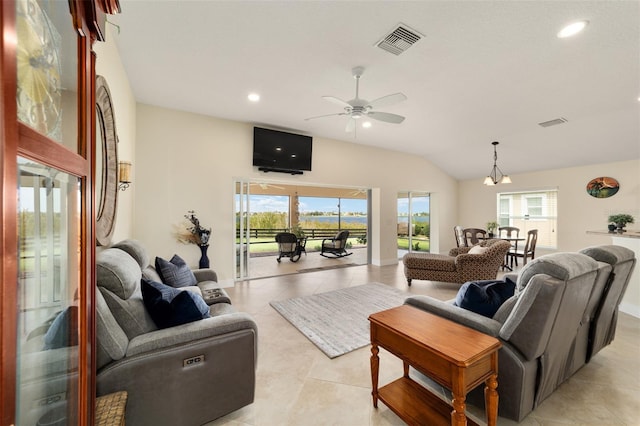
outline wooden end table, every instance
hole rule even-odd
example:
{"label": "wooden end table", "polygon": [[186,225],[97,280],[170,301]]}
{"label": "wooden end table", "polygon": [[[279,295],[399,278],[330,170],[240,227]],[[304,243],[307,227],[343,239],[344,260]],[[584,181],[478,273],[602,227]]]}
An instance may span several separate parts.
{"label": "wooden end table", "polygon": [[[467,393],[485,381],[485,398],[487,422],[488,426],[496,426],[498,403],[497,381],[499,340],[459,324],[408,305],[370,314],[372,391],[373,405],[377,408],[378,398],[403,420],[410,425],[457,425],[476,424],[465,416],[465,402]],[[404,376],[378,389],[379,357],[379,346],[403,360]],[[453,396],[451,406],[409,377],[409,365],[452,391]]]}

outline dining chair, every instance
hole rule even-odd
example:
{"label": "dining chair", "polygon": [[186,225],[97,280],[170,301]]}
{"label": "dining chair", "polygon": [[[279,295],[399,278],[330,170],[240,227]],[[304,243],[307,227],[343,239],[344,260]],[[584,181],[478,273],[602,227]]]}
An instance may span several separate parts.
{"label": "dining chair", "polygon": [[454,231],[457,247],[466,247],[466,241],[463,228],[459,225],[454,226]]}
{"label": "dining chair", "polygon": [[498,227],[498,237],[503,238],[510,242],[512,246],[507,255],[507,258],[513,252],[518,250],[518,241],[520,229],[516,227],[508,226]]}
{"label": "dining chair", "polygon": [[520,229],[516,227],[506,226],[504,227],[499,227],[498,229],[498,233],[499,237],[515,238],[519,238],[519,235]]}
{"label": "dining chair", "polygon": [[535,257],[535,250],[537,242],[538,230],[534,229],[529,231],[528,230],[526,242],[523,250],[517,250],[510,254],[511,262],[511,267],[513,267],[513,263],[515,259],[515,265],[518,266],[518,258],[523,258],[523,266],[527,264],[527,259],[530,257],[532,261]]}
{"label": "dining chair", "polygon": [[466,244],[465,246],[470,247],[474,245],[479,244],[482,240],[486,239],[486,234],[487,234],[486,230],[479,228],[464,228],[463,232]]}

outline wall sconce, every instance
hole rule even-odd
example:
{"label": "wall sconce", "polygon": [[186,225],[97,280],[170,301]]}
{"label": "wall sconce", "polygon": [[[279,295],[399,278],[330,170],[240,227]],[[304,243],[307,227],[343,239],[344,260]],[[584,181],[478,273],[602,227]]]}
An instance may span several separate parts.
{"label": "wall sconce", "polygon": [[[492,144],[494,148],[494,162],[493,167],[489,175],[485,178],[483,183],[486,185],[491,186],[495,185],[499,183],[507,184],[512,182],[509,176],[504,174],[497,165],[497,153],[496,148],[499,142],[495,141]],[[500,173],[500,177],[498,177],[498,172]]]}
{"label": "wall sconce", "polygon": [[125,161],[120,161],[119,164],[119,180],[118,178],[119,183],[118,188],[124,192],[129,186],[131,182],[131,166],[132,166],[131,162]]}

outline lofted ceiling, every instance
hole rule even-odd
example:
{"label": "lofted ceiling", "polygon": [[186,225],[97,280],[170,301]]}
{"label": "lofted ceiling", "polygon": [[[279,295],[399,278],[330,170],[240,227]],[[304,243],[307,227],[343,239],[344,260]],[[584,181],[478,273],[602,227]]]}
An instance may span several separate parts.
{"label": "lofted ceiling", "polygon": [[[640,1],[166,1],[121,0],[122,14],[108,18],[120,31],[112,31],[135,96],[138,102],[332,139],[402,151],[423,157],[457,179],[479,179],[488,174],[493,162],[492,141],[498,140],[498,165],[505,173],[510,174],[640,158]],[[344,132],[348,117],[335,116],[306,121],[307,117],[341,112],[342,108],[321,98],[327,95],[350,101],[355,95],[352,67],[365,67],[360,83],[360,97],[369,100],[402,91],[408,100],[379,110],[407,117],[400,125],[371,120],[371,128],[358,128],[356,134]],[[377,47],[376,43],[401,22],[425,36],[398,57]],[[587,28],[573,38],[560,39],[555,36],[563,26],[577,20],[589,20]],[[567,123],[543,128],[539,123],[563,117]],[[258,92],[262,98],[256,104],[247,100],[249,92]]]}

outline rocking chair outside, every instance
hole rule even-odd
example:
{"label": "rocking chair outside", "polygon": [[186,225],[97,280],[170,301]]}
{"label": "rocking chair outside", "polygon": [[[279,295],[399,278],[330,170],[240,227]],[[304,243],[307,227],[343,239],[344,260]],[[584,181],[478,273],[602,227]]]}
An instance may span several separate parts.
{"label": "rocking chair outside", "polygon": [[321,255],[328,258],[338,258],[348,256],[352,254],[346,251],[346,247],[347,241],[349,235],[349,231],[343,230],[337,233],[333,238],[329,239],[323,239],[321,247]]}
{"label": "rocking chair outside", "polygon": [[275,239],[278,244],[279,254],[278,258],[276,259],[279,264],[282,257],[289,257],[291,262],[296,262],[300,259],[302,251],[306,253],[305,246],[306,238],[299,239],[294,233],[276,233]]}

